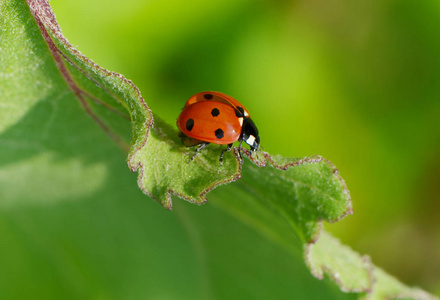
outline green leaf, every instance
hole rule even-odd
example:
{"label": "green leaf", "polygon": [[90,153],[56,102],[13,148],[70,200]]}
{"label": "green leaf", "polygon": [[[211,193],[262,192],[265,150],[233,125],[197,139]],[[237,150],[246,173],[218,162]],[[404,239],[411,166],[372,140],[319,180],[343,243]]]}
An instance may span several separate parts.
{"label": "green leaf", "polygon": [[[253,156],[246,150],[242,166],[236,150],[226,153],[222,167],[218,161],[221,148],[212,146],[188,163],[193,151],[182,146],[175,130],[157,117],[153,116],[135,85],[121,75],[101,68],[72,47],[63,36],[48,3],[43,0],[20,1],[7,0],[0,3],[1,44],[0,75],[2,87],[0,94],[0,231],[2,238],[0,262],[4,275],[0,275],[0,289],[4,298],[35,298],[35,294],[47,298],[168,298],[172,299],[241,298],[283,298],[334,299],[347,296],[307,274],[301,251],[314,277],[333,279],[342,291],[373,299],[392,298],[435,299],[424,292],[406,287],[321,230],[321,221],[335,222],[351,212],[350,196],[343,180],[332,164],[319,156],[301,159],[274,157],[262,151]],[[198,208],[178,201],[174,213],[161,211],[137,191],[135,180],[124,165],[124,156],[128,153],[127,164],[132,171],[139,170],[138,186],[167,209],[171,207],[172,194],[198,204],[205,202],[207,193],[219,185],[235,181],[209,194],[211,204]],[[271,243],[265,242],[256,232],[266,237]],[[275,277],[268,276],[269,272],[277,272]]]}

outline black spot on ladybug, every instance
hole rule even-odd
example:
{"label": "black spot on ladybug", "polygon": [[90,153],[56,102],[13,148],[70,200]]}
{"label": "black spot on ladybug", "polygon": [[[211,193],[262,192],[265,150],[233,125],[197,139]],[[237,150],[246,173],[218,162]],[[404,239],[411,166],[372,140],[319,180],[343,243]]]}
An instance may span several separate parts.
{"label": "black spot on ladybug", "polygon": [[213,95],[211,94],[204,94],[203,97],[207,100],[211,100],[213,97]]}
{"label": "black spot on ladybug", "polygon": [[235,110],[235,113],[237,117],[243,117],[244,115],[244,109],[242,107],[238,107],[237,105],[237,110]]}
{"label": "black spot on ladybug", "polygon": [[194,120],[192,119],[188,119],[186,123],[186,128],[189,132],[190,131],[193,129],[194,124]]}
{"label": "black spot on ladybug", "polygon": [[215,136],[218,138],[216,139],[220,139],[224,137],[224,133],[222,129],[218,128],[220,129],[217,129],[215,132]]}
{"label": "black spot on ladybug", "polygon": [[220,113],[220,112],[217,108],[213,108],[215,109],[212,109],[211,114],[213,117],[217,117]]}

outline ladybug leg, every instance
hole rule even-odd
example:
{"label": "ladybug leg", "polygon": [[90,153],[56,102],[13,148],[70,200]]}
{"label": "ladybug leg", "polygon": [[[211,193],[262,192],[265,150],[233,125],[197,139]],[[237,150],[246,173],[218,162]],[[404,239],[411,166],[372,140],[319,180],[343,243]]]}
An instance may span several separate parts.
{"label": "ladybug leg", "polygon": [[244,140],[240,139],[238,150],[241,162],[242,160],[243,162],[243,160],[241,152],[241,148],[242,142]]}
{"label": "ladybug leg", "polygon": [[229,143],[231,144],[228,144],[227,148],[222,150],[219,161],[220,161],[221,166],[222,165],[223,157],[224,153],[230,151],[232,148],[233,143]]}
{"label": "ladybug leg", "polygon": [[208,142],[204,142],[202,143],[197,147],[193,156],[192,156],[188,162],[189,163],[194,159],[198,152],[199,152],[208,146],[209,144]]}

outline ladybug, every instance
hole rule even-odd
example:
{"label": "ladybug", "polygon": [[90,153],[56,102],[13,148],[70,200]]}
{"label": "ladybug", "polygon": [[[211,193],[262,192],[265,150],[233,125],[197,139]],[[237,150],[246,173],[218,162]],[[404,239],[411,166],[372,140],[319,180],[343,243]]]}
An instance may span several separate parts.
{"label": "ladybug", "polygon": [[195,94],[187,101],[177,120],[177,126],[181,132],[180,135],[185,146],[192,146],[199,145],[196,149],[194,154],[189,161],[193,160],[197,153],[206,147],[211,143],[223,145],[229,145],[221,153],[219,161],[222,162],[224,152],[231,150],[233,143],[237,141],[240,142],[238,150],[241,158],[241,145],[243,141],[249,145],[252,152],[259,149],[260,139],[257,127],[251,119],[248,110],[238,101],[232,97],[219,92],[207,91]]}

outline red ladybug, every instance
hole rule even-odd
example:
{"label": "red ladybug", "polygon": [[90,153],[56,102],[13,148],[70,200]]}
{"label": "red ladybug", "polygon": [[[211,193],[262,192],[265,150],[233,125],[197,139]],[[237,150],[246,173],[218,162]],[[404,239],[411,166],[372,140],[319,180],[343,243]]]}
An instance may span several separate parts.
{"label": "red ladybug", "polygon": [[220,144],[226,144],[229,146],[221,152],[220,159],[221,163],[224,152],[229,151],[235,141],[239,141],[239,152],[241,158],[241,143],[244,142],[250,145],[251,151],[255,151],[259,149],[260,139],[257,127],[251,119],[248,110],[239,102],[235,99],[222,93],[208,91],[198,93],[194,95],[186,102],[185,106],[177,120],[177,125],[182,134],[181,136],[185,146],[192,146],[199,145],[196,150],[190,161],[194,158],[199,151],[206,147],[209,143]]}

